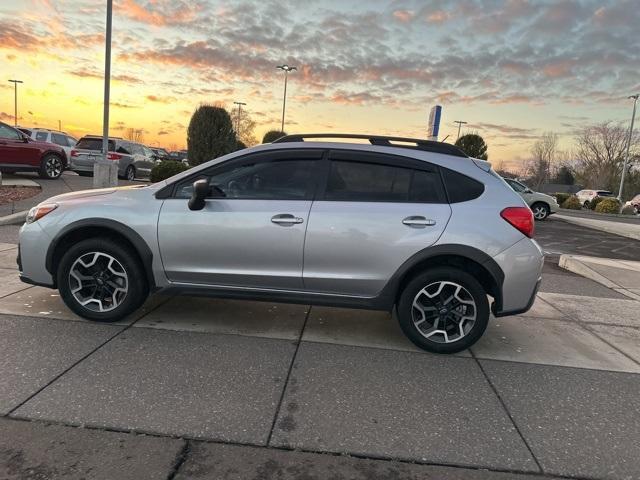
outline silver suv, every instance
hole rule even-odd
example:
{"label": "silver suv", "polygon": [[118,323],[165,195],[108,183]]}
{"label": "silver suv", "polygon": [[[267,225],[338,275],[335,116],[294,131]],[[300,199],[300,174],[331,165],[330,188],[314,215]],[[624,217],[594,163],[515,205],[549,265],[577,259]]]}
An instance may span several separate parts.
{"label": "silver suv", "polygon": [[[542,276],[543,252],[532,238],[534,226],[533,214],[521,198],[484,161],[472,159],[450,144],[393,137],[313,134],[285,136],[274,143],[234,152],[152,185],[77,192],[54,197],[32,209],[20,233],[19,268],[24,282],[58,289],[69,308],[82,317],[103,322],[117,321],[140,307],[150,291],[162,290],[190,294],[384,310],[396,309],[402,330],[419,348],[438,353],[454,353],[473,345],[483,334],[490,315],[503,316],[525,312],[531,307]],[[320,141],[319,137],[364,139],[369,144]]]}

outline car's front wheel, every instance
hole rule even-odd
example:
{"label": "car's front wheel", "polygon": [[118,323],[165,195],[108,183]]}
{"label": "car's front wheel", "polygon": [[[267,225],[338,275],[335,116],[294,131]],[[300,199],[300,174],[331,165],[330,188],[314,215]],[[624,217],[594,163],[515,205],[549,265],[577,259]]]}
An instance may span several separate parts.
{"label": "car's front wheel", "polygon": [[47,154],[42,160],[40,169],[39,173],[42,178],[49,179],[56,179],[60,177],[64,169],[64,163],[61,157],[55,154]]}
{"label": "car's front wheel", "polygon": [[89,238],[74,245],[64,254],[57,270],[57,283],[62,299],[71,310],[80,316],[92,320],[104,322],[113,322],[122,319],[137,309],[146,299],[148,291],[144,270],[136,254],[128,248],[122,246],[112,239]]}
{"label": "car's front wheel", "polygon": [[548,205],[543,203],[539,202],[532,205],[531,209],[536,220],[544,220],[548,217],[550,213],[550,209]]}
{"label": "car's front wheel", "polygon": [[125,173],[125,178],[129,181],[134,181],[135,179],[135,173],[136,175],[135,168],[131,165],[129,165],[126,170]]}
{"label": "car's front wheel", "polygon": [[402,292],[397,307],[398,318],[402,330],[412,342],[422,349],[435,353],[455,353],[471,347],[483,334],[487,326],[489,315],[489,306],[486,292],[477,280],[469,274],[453,267],[438,267],[416,276],[408,283]]}

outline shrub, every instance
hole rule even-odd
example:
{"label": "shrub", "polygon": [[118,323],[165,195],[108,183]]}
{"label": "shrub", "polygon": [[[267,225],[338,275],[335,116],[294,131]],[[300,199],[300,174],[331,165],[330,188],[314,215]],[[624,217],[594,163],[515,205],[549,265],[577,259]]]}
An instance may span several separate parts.
{"label": "shrub", "polygon": [[595,211],[601,213],[612,213],[617,214],[620,210],[620,203],[617,199],[613,198],[605,198],[600,200],[595,207]]}
{"label": "shrub", "polygon": [[194,166],[232,152],[236,150],[237,143],[230,115],[224,108],[210,105],[202,105],[195,110],[192,116],[188,127],[187,140],[190,164]]}
{"label": "shrub", "polygon": [[287,133],[282,131],[276,130],[270,130],[264,135],[262,143],[271,143],[276,140],[282,137],[287,135]]}
{"label": "shrub", "polygon": [[566,200],[561,204],[561,207],[566,209],[579,210],[583,207],[582,206],[579,200],[576,196],[572,195]]}
{"label": "shrub", "polygon": [[470,157],[484,160],[488,160],[487,145],[482,137],[476,133],[469,133],[460,137],[456,140],[455,145],[465,152]]}
{"label": "shrub", "polygon": [[636,210],[634,206],[629,204],[626,204],[622,209],[620,213],[624,215],[634,215],[636,214]]}
{"label": "shrub", "polygon": [[571,195],[569,193],[565,193],[557,192],[559,193],[555,193],[554,195],[558,203],[558,204],[562,205]]}
{"label": "shrub", "polygon": [[188,169],[189,167],[181,162],[170,160],[165,160],[153,166],[150,176],[150,181],[154,183],[164,180],[184,171]]}
{"label": "shrub", "polygon": [[603,197],[597,196],[591,200],[588,205],[588,206],[591,210],[595,210],[598,204],[608,197]]}

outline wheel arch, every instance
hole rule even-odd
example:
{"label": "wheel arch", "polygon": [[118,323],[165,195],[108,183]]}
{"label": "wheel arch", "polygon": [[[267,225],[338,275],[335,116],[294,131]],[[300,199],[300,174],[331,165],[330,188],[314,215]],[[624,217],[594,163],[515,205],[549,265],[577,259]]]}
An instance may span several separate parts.
{"label": "wheel arch", "polygon": [[114,238],[128,246],[137,254],[143,266],[147,282],[150,289],[155,288],[155,279],[152,266],[153,258],[153,253],[142,237],[131,228],[115,220],[95,218],[80,220],[64,227],[53,239],[47,251],[45,267],[52,276],[55,282],[58,265],[67,248],[80,240],[97,237],[109,237]]}
{"label": "wheel arch", "polygon": [[502,307],[502,290],[504,279],[504,273],[497,263],[487,254],[472,247],[454,244],[446,244],[426,248],[410,257],[396,272],[384,288],[381,297],[391,303],[390,308],[397,302],[399,296],[404,288],[414,276],[430,268],[441,266],[450,266],[458,268],[474,276],[481,284],[487,293],[492,296],[494,300],[491,310],[500,311]]}

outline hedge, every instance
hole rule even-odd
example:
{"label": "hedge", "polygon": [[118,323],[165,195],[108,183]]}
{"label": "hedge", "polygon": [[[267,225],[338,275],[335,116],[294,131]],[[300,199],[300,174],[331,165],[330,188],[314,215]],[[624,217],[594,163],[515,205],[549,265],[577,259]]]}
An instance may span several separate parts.
{"label": "hedge", "polygon": [[558,204],[562,205],[571,195],[572,194],[559,192],[557,193],[554,194],[554,195]]}
{"label": "hedge", "polygon": [[184,171],[190,167],[180,162],[172,160],[166,160],[154,165],[151,171],[150,177],[150,181],[154,183],[164,180]]}
{"label": "hedge", "polygon": [[611,213],[615,214],[619,213],[620,209],[620,203],[617,199],[613,198],[605,198],[598,202],[594,210],[599,213]]}
{"label": "hedge", "polygon": [[579,200],[576,196],[572,195],[566,200],[561,204],[561,207],[566,209],[579,210],[583,207],[582,206]]}

